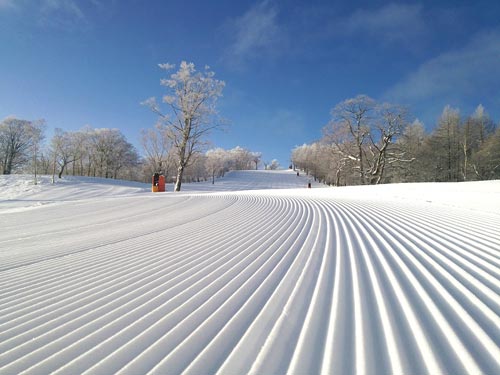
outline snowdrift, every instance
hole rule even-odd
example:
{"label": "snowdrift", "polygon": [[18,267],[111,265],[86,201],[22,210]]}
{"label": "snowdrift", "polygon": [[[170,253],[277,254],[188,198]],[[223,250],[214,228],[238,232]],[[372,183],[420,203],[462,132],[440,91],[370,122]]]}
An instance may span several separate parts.
{"label": "snowdrift", "polygon": [[184,193],[151,193],[148,185],[74,179],[51,185],[47,177],[34,187],[27,177],[0,177],[0,374],[26,373],[87,374],[129,373],[186,374],[273,373],[277,374],[416,373],[500,373],[500,181],[448,184],[409,184],[361,187],[307,189],[308,178],[289,171],[273,172],[254,171],[231,173],[215,183],[183,184]]}

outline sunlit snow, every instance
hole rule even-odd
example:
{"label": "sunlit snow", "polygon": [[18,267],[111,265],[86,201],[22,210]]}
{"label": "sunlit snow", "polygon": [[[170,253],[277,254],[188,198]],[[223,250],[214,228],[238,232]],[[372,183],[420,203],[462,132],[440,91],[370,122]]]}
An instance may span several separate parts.
{"label": "sunlit snow", "polygon": [[184,184],[182,192],[152,193],[148,184],[66,176],[52,185],[50,176],[42,176],[34,186],[32,176],[0,176],[0,374],[109,374],[113,373],[202,374],[323,374],[378,373],[383,374],[500,373],[500,181],[456,183],[429,183],[327,188],[291,171],[233,171],[215,182]]}

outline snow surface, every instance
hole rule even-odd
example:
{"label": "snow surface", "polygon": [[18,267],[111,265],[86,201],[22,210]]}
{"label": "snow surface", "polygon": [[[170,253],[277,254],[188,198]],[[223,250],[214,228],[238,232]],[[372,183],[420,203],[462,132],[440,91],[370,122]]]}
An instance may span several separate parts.
{"label": "snow surface", "polygon": [[215,183],[183,184],[184,193],[151,193],[147,184],[67,177],[53,186],[45,175],[35,187],[31,176],[0,176],[0,374],[114,374],[218,374],[316,374],[378,373],[383,374],[500,374],[500,181],[440,184],[404,184],[333,188],[306,188],[308,178],[289,171],[269,172],[233,172]]}

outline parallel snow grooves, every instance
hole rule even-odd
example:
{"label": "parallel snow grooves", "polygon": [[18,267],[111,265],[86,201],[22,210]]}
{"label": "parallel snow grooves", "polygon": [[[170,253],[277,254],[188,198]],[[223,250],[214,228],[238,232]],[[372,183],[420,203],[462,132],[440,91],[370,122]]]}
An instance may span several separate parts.
{"label": "parallel snow grooves", "polygon": [[101,352],[100,350],[99,353]]}
{"label": "parallel snow grooves", "polygon": [[[95,348],[97,352],[93,354],[100,356],[103,352],[103,349],[106,350],[105,345],[109,344],[110,341],[118,338],[119,335],[127,334],[126,330],[124,329],[117,334],[118,335],[111,336],[109,340],[106,340]],[[240,259],[243,255],[243,259],[254,255],[252,254],[246,254],[242,253],[239,257]],[[247,239],[244,244],[236,244],[239,246],[235,249],[237,250],[248,244]],[[115,353],[112,353],[107,356],[111,356],[115,357],[120,354],[119,352],[115,350]],[[203,280],[200,280],[195,283],[199,284],[201,288],[204,285],[202,284]],[[69,367],[73,369],[76,364],[69,363]],[[148,328],[148,326],[141,328],[140,334],[143,330]],[[109,359],[105,357],[103,361]],[[238,261],[238,257],[235,258],[235,260]],[[85,360],[82,356],[82,359],[85,363]],[[80,370],[75,371],[79,373]],[[160,305],[159,309],[163,307],[161,306]],[[190,287],[192,289],[194,285]],[[235,251],[231,252],[235,253]],[[163,313],[162,315],[159,316],[163,316]],[[131,324],[134,325],[135,323]],[[250,229],[252,229],[251,226]],[[112,348],[112,346],[109,347]],[[207,277],[209,276],[208,274]]]}
{"label": "parallel snow grooves", "polygon": [[[374,240],[364,227],[362,221],[349,212],[346,212],[345,220],[353,227],[357,227],[354,233],[356,239],[363,259],[368,272],[369,280],[366,284],[366,287],[372,286],[372,292],[375,298],[376,311],[382,327],[382,334],[385,339],[385,350],[374,343],[372,347],[373,351],[372,357],[365,362],[373,363],[377,360],[381,362],[379,365],[382,371],[388,373],[399,374],[404,372],[402,366],[393,326],[394,317],[389,314],[387,305],[380,284],[379,279],[383,276],[375,271],[374,260],[371,259],[370,253],[374,252],[378,255],[379,249]],[[382,366],[384,366],[384,359],[390,362],[385,370]],[[384,358],[384,353],[388,353],[388,358]],[[370,308],[364,308],[363,311],[370,311]],[[377,324],[373,324],[368,327],[378,326]],[[363,320],[366,326],[366,317]],[[366,372],[371,370],[367,367]]]}
{"label": "parallel snow grooves", "polygon": [[[445,262],[451,264],[455,271],[458,271],[459,277],[467,278],[473,284],[479,285],[482,292],[486,292],[491,297],[496,297],[500,292],[500,280],[498,276],[500,273],[500,268],[496,267],[480,257],[485,252],[492,250],[500,246],[500,240],[492,244],[490,248],[485,248],[479,244],[470,244],[463,241],[460,247],[452,240],[445,241],[450,238],[448,234],[437,235],[428,227],[421,225],[407,224],[408,218],[404,219],[392,221],[384,221],[384,224],[393,228],[397,231],[405,230],[407,239],[411,239],[415,244],[426,249],[430,248],[429,255],[441,262]],[[373,220],[378,220],[375,216]],[[430,236],[428,233],[435,234]]]}
{"label": "parallel snow grooves", "polygon": [[[435,264],[430,264],[424,267],[421,260],[416,260],[424,254],[411,245],[407,248],[415,248],[417,252],[412,260],[419,270],[430,283],[435,288],[431,291],[439,293],[440,297],[438,301],[444,300],[447,302],[446,309],[451,309],[457,314],[452,317],[458,318],[463,322],[457,324],[461,327],[470,327],[469,335],[477,336],[478,342],[491,356],[490,358],[500,358],[500,351],[498,348],[498,344],[493,341],[463,307],[449,293],[454,291],[456,287],[459,291],[458,295],[462,298],[466,297],[472,300],[473,304],[469,305],[479,304],[479,310],[486,315],[494,322],[490,326],[488,331],[495,332],[495,326],[500,328],[500,318],[485,305],[459,283],[449,276],[441,269],[437,268]],[[443,324],[445,318],[441,318],[440,328],[445,328],[448,326],[446,335],[442,338],[446,340],[454,347],[455,351],[460,349],[461,357],[457,360],[462,362],[465,369],[469,372],[475,372],[479,371],[474,361],[460,342],[459,338],[455,336],[451,329],[446,322]],[[450,287],[444,288],[444,279],[439,282],[428,272],[429,266],[433,267],[447,278],[446,280],[455,288]],[[451,340],[452,336],[456,339]],[[487,363],[486,359],[482,360]],[[429,247],[429,252],[432,252]]]}
{"label": "parallel snow grooves", "polygon": [[[267,354],[265,348],[267,343],[275,337],[274,331],[282,324],[285,319],[294,317],[290,309],[298,306],[292,306],[291,303],[296,296],[304,278],[305,272],[309,267],[313,252],[306,251],[303,249],[310,249],[309,243],[311,235],[300,241],[295,241],[290,247],[290,251],[294,250],[298,250],[297,255],[270,297],[254,320],[253,325],[264,325],[266,320],[273,321],[277,321],[266,337],[261,337],[261,341],[264,342],[260,353]],[[308,226],[301,228],[300,238],[310,230],[318,228],[317,218],[313,211],[309,210],[307,216]],[[275,346],[273,350],[277,353],[281,353],[281,358],[286,357],[286,345],[290,342],[287,340],[280,340],[279,344]],[[203,367],[199,365],[196,369],[197,361],[193,361],[187,372],[198,373]],[[253,343],[252,346],[257,350],[261,345]],[[255,367],[259,362],[259,353],[257,359],[253,364]],[[240,342],[238,346],[244,347],[245,345]],[[272,364],[276,365],[277,357]],[[305,308],[305,305],[298,308]],[[250,327],[247,332],[251,331]],[[251,366],[250,362],[247,366]],[[304,299],[307,300],[307,295]],[[276,319],[270,318],[275,317]]]}
{"label": "parallel snow grooves", "polygon": [[[11,274],[13,280],[20,279],[28,286],[32,284],[35,279],[38,282],[47,279],[51,282],[55,281],[55,277],[59,277],[63,279],[67,278],[68,270],[64,269],[54,268],[50,260],[45,260],[36,266],[38,273],[34,273],[31,269],[31,276],[26,282],[26,277],[21,269],[14,272],[4,272],[5,276]],[[161,218],[157,222],[153,222],[146,226],[141,235],[145,236],[154,234],[158,231],[163,231],[167,229],[174,229],[174,227],[192,223],[193,217],[179,220],[169,220],[169,225],[166,225]],[[64,260],[71,268],[69,272],[76,273],[82,270],[88,270],[85,264],[81,264],[81,261],[76,254],[72,254],[72,258],[68,257]],[[119,247],[112,247],[105,255],[101,255],[98,262],[95,262],[95,266],[98,267],[102,261],[113,261],[114,257],[123,252]],[[126,241],[129,238],[137,238],[137,235],[131,236],[125,233],[114,239],[114,242]],[[87,244],[84,248],[85,251],[94,250],[98,247],[103,247],[110,244],[103,243],[93,247]],[[6,279],[5,284],[12,284],[11,279]],[[32,286],[27,292],[33,292]],[[152,241],[158,242],[156,236]],[[221,210],[225,206],[216,209]],[[232,204],[229,199],[227,203]],[[41,285],[40,289],[45,288]],[[87,257],[84,253],[83,257]],[[93,272],[93,269],[88,271]]]}
{"label": "parallel snow grooves", "polygon": [[[291,221],[284,226],[285,232],[278,231],[279,236],[261,248],[263,250],[256,260],[228,284],[209,296],[203,305],[199,306],[194,310],[189,309],[186,316],[159,340],[153,344],[161,351],[151,351],[154,347],[148,348],[146,354],[152,363],[162,359],[161,352],[167,347],[172,345],[171,339],[180,344],[183,336],[192,332],[193,328],[201,324],[204,319],[211,319],[219,309],[223,300],[227,301],[222,306],[228,305],[233,311],[237,311],[240,305],[246,301],[255,299],[252,309],[259,309],[267,300],[268,294],[274,290],[273,285],[279,282],[294,258],[294,253],[288,251],[288,244],[295,241],[298,235],[298,230],[305,219],[297,209],[296,203],[292,201],[292,208],[290,212],[299,213],[297,218],[290,217]],[[139,361],[133,361],[122,370],[126,373],[137,373],[148,369]],[[259,287],[254,291],[247,286],[257,283]],[[208,330],[214,329],[209,325]],[[177,359],[183,361],[182,356]],[[251,251],[259,250],[256,248]],[[225,294],[227,288],[228,294]]]}
{"label": "parallel snow grooves", "polygon": [[[87,290],[94,273],[96,276],[96,283],[101,287],[106,278],[100,271],[102,269],[108,274],[110,278],[116,278],[116,268],[109,267],[109,263],[116,263],[116,256],[123,258],[126,263],[122,264],[123,273],[128,274],[130,271],[130,266],[134,264],[133,258],[127,257],[136,250],[133,248],[130,253],[119,248],[110,248],[113,250],[109,253],[101,251],[104,249],[99,249],[99,265],[95,265],[91,268],[87,267],[87,271],[82,274],[74,275],[74,271],[60,277],[67,280],[70,284],[67,288],[69,296],[73,299],[77,299],[81,297],[75,295],[78,280],[84,280],[79,284]],[[49,285],[54,285],[53,290],[58,299],[65,295],[63,284],[61,284],[59,277],[55,278],[53,277],[47,285],[43,281],[39,287],[29,290],[30,294],[24,298],[26,304],[32,308],[36,307],[35,311],[40,312],[40,306],[35,306],[36,298],[33,292],[39,292],[42,301],[51,296]],[[17,299],[15,294],[13,300],[18,304],[11,307],[16,313],[19,319],[19,304],[24,300],[21,294]],[[147,249],[155,247],[154,242],[158,241],[154,237],[151,244],[145,243]],[[73,268],[73,262],[65,262],[65,266]],[[43,301],[46,303],[54,304],[54,298],[49,301]],[[8,311],[1,309],[2,315],[7,315]],[[42,267],[42,272],[47,272]],[[59,269],[59,273],[63,272]],[[53,283],[57,280],[57,284]]]}
{"label": "parallel snow grooves", "polygon": [[[445,211],[421,205],[390,201],[318,198],[311,195],[252,192],[227,192],[166,196],[161,200],[148,198],[145,207],[137,197],[129,201],[128,215],[108,200],[104,206],[93,205],[101,217],[92,219],[92,202],[65,205],[76,221],[69,223],[55,216],[47,220],[48,225],[35,230],[12,228],[23,234],[25,248],[3,235],[4,244],[15,244],[0,267],[10,268],[0,272],[0,374],[20,373],[91,374],[114,373],[128,374],[339,373],[500,373],[500,361],[500,216],[456,209]],[[77,234],[80,225],[84,233],[98,231],[90,242],[82,244]],[[33,252],[37,237],[51,240],[37,254]],[[149,215],[150,208],[168,209],[168,214],[160,218]],[[61,241],[51,239],[50,226]],[[71,211],[81,204],[83,211]]]}
{"label": "parallel snow grooves", "polygon": [[[312,225],[310,221],[313,216],[309,210],[304,214],[299,215],[301,221],[291,227],[293,231],[286,232],[274,242],[266,245],[276,254],[286,251],[274,266],[255,293],[248,297],[248,301],[252,301],[253,308],[261,306],[263,311],[268,305],[261,305],[257,296],[263,294],[258,290],[274,290],[273,295],[267,297],[266,301],[272,301],[279,302],[280,298],[288,297],[289,288],[293,286],[297,270],[300,270],[303,263],[302,243],[306,238],[308,230]],[[161,374],[167,371],[179,372],[184,361],[186,366],[194,360],[190,356],[194,348],[198,347],[202,349],[205,345],[203,341],[220,331],[219,325],[228,320],[236,313],[241,311],[240,298],[234,298],[235,292],[208,318],[190,335],[184,340],[151,371]],[[281,310],[279,303],[273,305],[273,310],[277,312]],[[240,288],[244,288],[247,284],[253,282],[251,277]],[[282,297],[278,297],[282,288],[287,292]],[[276,284],[273,288],[265,288],[268,283]]]}
{"label": "parallel snow grooves", "polygon": [[[68,225],[65,221],[60,223],[61,229],[53,231],[53,239],[41,240],[37,237],[33,239],[23,239],[23,246],[26,255],[21,257],[15,252],[12,256],[10,251],[1,254],[2,263],[0,271],[7,270],[47,261],[82,252],[98,247],[115,243],[123,240],[125,235],[129,238],[133,238],[146,234],[155,233],[159,228],[166,229],[160,220],[155,221],[150,219],[155,213],[162,212],[162,207],[156,207],[156,210],[139,206],[140,202],[133,202],[138,204],[132,208],[140,210],[138,215],[122,209],[121,216],[117,219],[107,216],[108,220],[101,218],[98,211],[91,224],[84,223],[80,229],[70,222],[79,220],[78,214],[71,218]],[[192,204],[188,205],[189,209],[185,212],[181,210],[178,218],[173,222],[173,226],[189,223],[192,219],[192,213],[196,210],[207,210],[207,214],[214,209],[219,209],[209,200],[199,200],[199,206]],[[61,233],[72,234],[69,238],[74,238],[78,236],[85,238],[84,242],[74,247],[74,241],[65,244],[61,238]],[[122,229],[126,225],[129,229],[128,233],[124,233]],[[147,221],[149,225],[144,227],[142,221]],[[106,233],[106,240],[102,239],[102,233]],[[136,226],[130,226],[131,222],[136,222]],[[50,264],[45,263],[46,269]]]}
{"label": "parallel snow grooves", "polygon": [[[379,238],[368,237],[368,240],[382,269],[379,270],[380,284],[385,285],[384,291],[385,297],[385,308],[382,310],[387,310],[391,312],[391,318],[387,312],[380,316],[387,321],[385,330],[390,333],[397,326],[397,338],[393,337],[387,344],[388,351],[380,353],[379,361],[392,363],[392,369],[398,368],[403,366],[407,368],[399,373],[413,372],[407,370],[412,367],[414,372],[419,373],[426,371],[430,373],[438,373],[440,370],[433,352],[430,349],[423,325],[419,322],[414,309],[402,288],[401,280],[398,280],[398,276],[394,274],[393,269],[388,263],[385,255],[385,251],[393,247],[387,242],[379,242]],[[330,365],[323,369],[323,373],[332,373],[336,369],[332,365],[333,361],[325,362]],[[341,211],[342,206],[339,204],[339,213],[343,216],[350,211],[350,206],[346,207],[345,213]],[[422,359],[409,366],[407,363],[416,357]],[[418,347],[414,354],[412,352],[414,346]],[[401,350],[402,346],[406,348],[406,353]],[[414,337],[417,343],[410,343]],[[399,318],[404,316],[404,322]],[[397,349],[394,341],[398,342]],[[380,372],[389,372],[389,369]],[[341,362],[341,357],[337,359]],[[402,364],[404,358],[405,365]],[[380,365],[376,365],[378,370]],[[405,331],[409,333],[406,336]],[[379,345],[384,344],[381,341]],[[367,314],[371,314],[370,310]]]}
{"label": "parallel snow grooves", "polygon": [[[97,312],[93,310],[92,304],[88,305],[84,303],[82,304],[85,308],[85,309],[95,314]],[[106,295],[105,293],[105,297],[110,298],[108,297],[112,295],[111,293],[110,295],[108,290]],[[76,316],[81,316],[81,312],[75,311],[77,312]],[[37,325],[38,330],[39,329],[41,328],[40,325]],[[99,301],[94,301],[93,304],[96,304],[94,303]],[[109,271],[112,272],[112,271],[113,270]],[[140,290],[137,291],[140,292]],[[72,311],[71,309],[70,311]],[[78,299],[77,300],[78,302]]]}
{"label": "parallel snow grooves", "polygon": [[[429,307],[433,317],[437,320],[436,328],[439,327],[446,330],[443,336],[444,338],[448,334],[452,337],[448,338],[451,340],[455,350],[464,350],[458,339],[453,340],[453,332],[448,326],[446,321],[434,305],[431,299],[414,276],[412,274],[411,269],[400,263],[400,267],[405,270],[405,274],[409,277],[409,284],[413,286],[424,304]],[[430,360],[434,356],[428,351],[424,356],[432,367],[427,369],[431,372],[441,372],[436,360]],[[474,369],[474,361],[470,359],[469,360],[470,369]],[[418,341],[425,343],[427,340],[423,338],[420,339],[424,341]],[[432,346],[426,342],[425,347]],[[347,215],[352,216],[351,211]],[[394,259],[399,263],[400,259]],[[417,263],[414,264],[418,267]]]}

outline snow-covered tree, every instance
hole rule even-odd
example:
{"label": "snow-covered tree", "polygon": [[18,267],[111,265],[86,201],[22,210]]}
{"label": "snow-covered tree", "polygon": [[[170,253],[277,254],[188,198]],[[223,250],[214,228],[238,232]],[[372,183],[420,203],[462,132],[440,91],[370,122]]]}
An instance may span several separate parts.
{"label": "snow-covered tree", "polygon": [[0,124],[0,168],[2,174],[10,174],[17,169],[22,167],[28,163],[34,151],[33,145],[41,140],[43,129],[37,126],[38,122],[34,122],[10,117],[3,120]]}
{"label": "snow-covered tree", "polygon": [[[221,96],[225,83],[214,78],[215,74],[207,65],[202,73],[195,70],[195,64],[182,61],[178,70],[170,75],[169,79],[161,79],[161,85],[167,88],[167,93],[162,100],[170,109],[170,113],[166,114],[162,112],[155,98],[150,98],[143,103],[151,108],[171,128],[171,134],[177,157],[177,174],[175,190],[180,192],[184,170],[189,164],[195,152],[200,152],[204,138],[213,129],[219,126],[216,116],[216,107],[217,99]],[[159,68],[169,71],[176,66],[168,64],[159,64]]]}
{"label": "snow-covered tree", "polygon": [[150,173],[162,173],[169,177],[175,166],[175,158],[173,144],[173,138],[170,133],[171,129],[160,122],[154,128],[141,131],[141,144],[146,155],[146,160],[150,167]]}
{"label": "snow-covered tree", "polygon": [[229,158],[231,162],[230,168],[236,170],[246,170],[253,169],[254,157],[253,153],[249,150],[245,148],[239,147],[241,146],[237,146],[229,151]]}
{"label": "snow-covered tree", "polygon": [[206,155],[205,164],[208,174],[212,177],[212,184],[216,183],[214,178],[223,176],[225,169],[227,165],[229,154],[224,149],[220,148],[217,148],[206,151],[205,157]]}
{"label": "snow-covered tree", "polygon": [[273,159],[269,165],[268,164],[268,169],[271,170],[276,170],[280,168],[280,165],[277,159]]}
{"label": "snow-covered tree", "polygon": [[118,178],[118,174],[123,168],[136,166],[139,158],[134,146],[129,143],[121,132],[117,129],[102,128],[100,129],[95,129],[91,136],[91,141],[93,165],[93,176],[98,176],[108,178]]}
{"label": "snow-covered tree", "polygon": [[254,162],[255,164],[255,170],[258,170],[258,166],[261,162],[262,157],[262,153],[258,152],[253,152],[251,153],[252,157],[253,164]]}
{"label": "snow-covered tree", "polygon": [[385,176],[386,169],[395,163],[408,162],[412,160],[405,157],[405,151],[395,145],[395,142],[402,133],[408,124],[406,109],[400,106],[387,103],[384,103],[376,107],[377,116],[370,130],[369,137],[370,141],[366,147],[367,160],[367,176],[369,184],[379,184]]}
{"label": "snow-covered tree", "polygon": [[381,182],[386,174],[387,167],[395,163],[405,160],[404,152],[398,149],[394,143],[401,134],[407,123],[407,117],[406,110],[402,107],[388,103],[378,104],[372,99],[363,95],[354,98],[345,100],[334,107],[331,112],[333,120],[324,128],[322,143],[329,145],[335,149],[336,168],[344,168],[348,163],[352,171],[356,173],[360,184],[377,184]]}
{"label": "snow-covered tree", "polygon": [[51,146],[53,155],[54,165],[54,172],[55,174],[56,164],[58,168],[58,178],[61,178],[66,168],[69,164],[73,163],[78,160],[78,155],[80,155],[76,152],[77,146],[77,138],[73,135],[75,133],[67,132],[59,128],[56,128],[51,142]]}
{"label": "snow-covered tree", "polygon": [[38,181],[37,181],[39,158],[39,156],[41,153],[42,144],[45,137],[45,131],[46,125],[44,120],[39,120],[34,122],[33,122],[29,130],[29,137],[32,139],[31,144],[32,165],[32,169],[34,176],[34,184],[37,185]]}
{"label": "snow-covered tree", "polygon": [[336,105],[331,112],[332,118],[325,132],[331,144],[345,157],[355,162],[360,184],[366,184],[366,150],[365,145],[369,141],[370,131],[371,114],[375,109],[375,101],[369,97],[364,95],[360,95],[354,98],[348,99]]}

